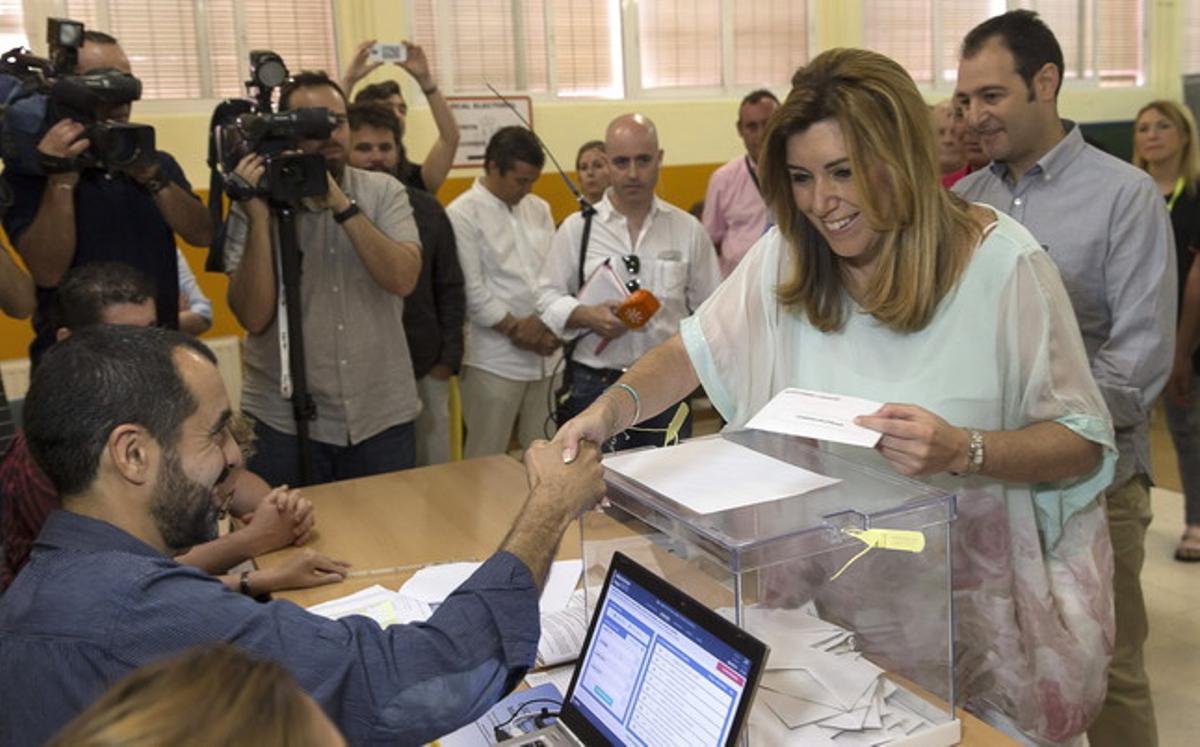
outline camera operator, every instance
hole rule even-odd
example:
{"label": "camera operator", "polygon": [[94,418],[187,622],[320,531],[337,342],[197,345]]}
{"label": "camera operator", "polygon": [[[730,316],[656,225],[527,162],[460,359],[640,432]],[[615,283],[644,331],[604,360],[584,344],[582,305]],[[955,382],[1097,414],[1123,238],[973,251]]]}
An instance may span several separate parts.
{"label": "camera operator", "polygon": [[[296,221],[303,266],[300,289],[308,390],[316,406],[316,419],[309,424],[312,484],[351,478],[412,467],[415,459],[414,421],[421,410],[403,324],[404,299],[414,288],[421,270],[421,252],[411,206],[404,186],[389,175],[348,167],[349,134],[344,94],[324,73],[303,72],[290,78],[280,91],[281,110],[323,106],[336,116],[339,124],[327,140],[300,140],[301,150],[326,157],[328,193],[321,198],[306,198]],[[259,196],[234,205],[226,228],[225,265],[230,275],[228,298],[231,309],[246,329],[243,409],[256,420],[257,452],[250,461],[251,468],[273,484],[301,485],[298,464],[298,440],[291,402],[281,394],[281,360],[278,307],[279,287],[275,270],[269,205]],[[251,154],[240,160],[235,173],[249,184],[258,185],[268,167],[263,155]]]}
{"label": "camera operator", "polygon": [[[177,267],[175,233],[194,246],[208,246],[212,233],[208,214],[171,155],[158,151],[154,163],[114,174],[95,168],[62,171],[45,176],[19,174],[8,168],[4,174],[14,193],[14,203],[4,219],[4,228],[28,267],[38,288],[34,327],[36,335],[29,351],[35,365],[42,352],[54,342],[54,332],[47,318],[57,284],[69,268],[97,261],[122,261],[150,275],[159,289],[155,304],[159,321],[172,329],[178,326]],[[131,74],[130,62],[115,38],[99,31],[86,31],[74,73],[82,74],[110,68]],[[91,146],[82,123],[63,118],[50,128],[37,146],[42,158],[75,159]],[[130,106],[126,104],[96,113],[99,120],[129,121]]]}

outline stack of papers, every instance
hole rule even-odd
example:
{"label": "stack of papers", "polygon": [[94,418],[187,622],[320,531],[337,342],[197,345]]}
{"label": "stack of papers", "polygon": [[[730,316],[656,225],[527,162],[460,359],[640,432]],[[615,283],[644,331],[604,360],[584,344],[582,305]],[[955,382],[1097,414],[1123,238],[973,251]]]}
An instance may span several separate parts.
{"label": "stack of papers", "polygon": [[351,615],[361,615],[373,619],[382,627],[398,624],[425,621],[432,613],[432,608],[425,602],[385,588],[379,585],[375,585],[355,593],[307,608],[312,613],[335,620]]}
{"label": "stack of papers", "polygon": [[[401,593],[429,604],[434,610],[459,586],[483,564],[475,562],[458,562],[431,565],[417,571],[400,589]],[[582,560],[561,560],[553,563],[539,601],[539,612],[546,614],[564,609],[570,601],[582,571]]]}
{"label": "stack of papers", "polygon": [[931,727],[932,708],[884,676],[884,671],[857,652],[853,632],[818,618],[811,606],[799,609],[770,609],[750,607],[745,610],[744,628],[767,643],[772,650],[760,683],[750,727],[758,730],[754,739],[763,743],[834,747],[883,745]]}
{"label": "stack of papers", "polygon": [[[420,570],[396,592],[378,585],[308,608],[310,612],[335,620],[351,615],[361,615],[376,621],[381,627],[426,621],[442,602],[481,565],[463,562],[432,565]],[[581,560],[563,560],[553,564],[539,602],[541,629],[536,666],[544,667],[575,660],[581,649],[587,626],[583,589],[576,590],[582,568]]]}
{"label": "stack of papers", "polygon": [[827,477],[774,458],[719,436],[689,440],[676,446],[636,451],[604,457],[603,463],[605,467],[640,483],[646,487],[700,514],[708,514],[780,499],[805,493],[839,482],[836,478]]}

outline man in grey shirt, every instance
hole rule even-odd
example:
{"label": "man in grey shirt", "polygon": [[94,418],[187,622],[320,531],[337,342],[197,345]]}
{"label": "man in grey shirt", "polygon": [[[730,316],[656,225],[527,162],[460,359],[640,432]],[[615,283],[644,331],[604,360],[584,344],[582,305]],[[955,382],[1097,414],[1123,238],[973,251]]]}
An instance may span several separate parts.
{"label": "man in grey shirt", "polygon": [[960,180],[952,189],[968,200],[989,204],[1022,222],[1045,247],[1058,266],[1076,313],[1094,376],[1112,415],[1119,453],[1114,481],[1106,495],[1109,531],[1113,546],[1116,635],[1105,704],[1088,731],[1092,747],[1108,745],[1153,745],[1157,742],[1153,708],[1141,651],[1149,629],[1139,577],[1144,558],[1144,534],[1150,521],[1148,419],[1151,405],[1165,385],[1172,364],[1175,317],[1176,272],[1170,219],[1152,181],[1145,173],[1084,143],[1078,125],[1058,117],[1057,99],[1064,68],[1062,51],[1050,29],[1031,11],[1013,11],[981,23],[964,40],[955,97],[993,164]]}
{"label": "man in grey shirt", "polygon": [[[388,175],[347,167],[349,139],[345,100],[337,85],[322,73],[300,73],[281,90],[281,108],[326,107],[338,118],[339,126],[326,141],[301,141],[303,150],[324,155],[329,170],[327,195],[306,201],[296,220],[303,265],[301,288],[307,382],[317,412],[309,426],[313,484],[409,468],[415,462],[415,420],[421,410],[403,325],[403,297],[414,289],[421,267],[421,253],[412,210],[405,187]],[[257,449],[248,466],[271,484],[301,485],[296,431],[291,400],[284,394],[280,379],[287,371],[280,347],[279,286],[275,271],[270,214],[264,199],[254,198],[236,205],[229,215],[224,261],[230,276],[228,304],[247,331],[242,408],[256,419]],[[262,157],[250,154],[238,166],[236,174],[256,185],[266,169]]]}

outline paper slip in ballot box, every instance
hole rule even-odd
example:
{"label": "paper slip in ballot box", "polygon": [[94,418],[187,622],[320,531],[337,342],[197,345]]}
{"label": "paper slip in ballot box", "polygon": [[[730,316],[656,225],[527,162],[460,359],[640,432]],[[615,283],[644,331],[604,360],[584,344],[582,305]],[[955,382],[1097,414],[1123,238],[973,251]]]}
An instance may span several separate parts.
{"label": "paper slip in ballot box", "polygon": [[[605,459],[608,502],[602,513],[591,512],[580,522],[588,606],[592,605],[613,552],[620,550],[764,640],[772,649],[749,722],[748,744],[845,747],[849,745],[951,745],[960,741],[961,727],[948,704],[955,702],[953,671],[954,623],[951,589],[950,528],[955,516],[955,497],[910,479],[863,465],[790,436],[749,430],[713,436],[690,452],[702,456],[697,481],[671,479],[671,471],[689,468],[686,452],[630,452]],[[704,494],[700,500],[678,493]]]}

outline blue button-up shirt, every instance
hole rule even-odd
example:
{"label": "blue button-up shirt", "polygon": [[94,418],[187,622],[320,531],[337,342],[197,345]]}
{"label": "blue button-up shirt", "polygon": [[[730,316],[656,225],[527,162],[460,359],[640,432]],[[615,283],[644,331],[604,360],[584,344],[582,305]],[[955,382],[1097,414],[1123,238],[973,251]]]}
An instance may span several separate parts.
{"label": "blue button-up shirt", "polygon": [[1064,120],[1065,137],[1014,183],[1006,163],[998,162],[962,178],[952,189],[966,199],[991,205],[1021,222],[1048,251],[1060,271],[1078,321],[1094,377],[1110,411],[1115,429],[1119,454],[1113,485],[1117,489],[1136,473],[1151,475],[1147,421],[1152,403],[1165,386],[1173,361],[1177,272],[1171,221],[1154,183],[1146,173],[1085,143],[1077,124]]}
{"label": "blue button-up shirt", "polygon": [[498,553],[457,589],[426,623],[380,628],[373,620],[357,616],[331,622],[284,600],[261,604],[229,590],[214,577],[178,563],[109,523],[60,510],[49,517],[27,564],[0,602],[0,745],[40,745],[105,691],[110,684],[135,668],[197,644],[226,640],[252,653],[281,662],[337,724],[351,744],[416,744],[431,740],[476,718],[516,684],[534,660],[539,636],[538,591],[526,566],[512,554]]}

